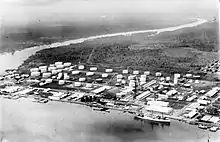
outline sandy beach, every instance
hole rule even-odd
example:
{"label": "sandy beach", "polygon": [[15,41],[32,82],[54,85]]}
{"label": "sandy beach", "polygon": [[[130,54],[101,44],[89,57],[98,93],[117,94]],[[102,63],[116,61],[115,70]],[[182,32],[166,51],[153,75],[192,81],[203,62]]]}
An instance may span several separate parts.
{"label": "sandy beach", "polygon": [[[147,123],[142,126],[140,122],[134,120],[132,115],[114,111],[110,113],[98,112],[92,110],[91,108],[73,104],[54,102],[50,102],[47,104],[40,104],[32,102],[31,99],[11,100],[3,99],[2,97],[0,106],[1,114],[0,134],[9,142],[58,142],[62,141],[69,142],[75,142],[79,141],[84,142],[143,142],[147,141],[150,142],[206,142],[208,137],[207,132],[209,131],[201,130],[194,126],[182,123],[174,122],[169,126],[155,126],[153,127]],[[210,132],[211,142],[219,142],[220,138],[220,133],[218,132],[214,133]]]}

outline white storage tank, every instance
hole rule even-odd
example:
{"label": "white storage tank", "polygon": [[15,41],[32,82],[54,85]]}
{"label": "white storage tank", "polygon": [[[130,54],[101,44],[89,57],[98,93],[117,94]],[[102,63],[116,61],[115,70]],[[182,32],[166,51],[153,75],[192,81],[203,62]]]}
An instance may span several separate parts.
{"label": "white storage tank", "polygon": [[192,77],[192,74],[186,74],[186,77]]}
{"label": "white storage tank", "polygon": [[92,84],[90,83],[86,83],[86,87],[88,88],[92,88]]}
{"label": "white storage tank", "polygon": [[50,64],[49,67],[55,67],[55,65],[54,64]]}
{"label": "white storage tank", "polygon": [[117,77],[117,79],[122,79],[123,77],[123,75],[119,74],[115,77]]}
{"label": "white storage tank", "polygon": [[126,80],[121,80],[122,85],[123,84],[126,84]]}
{"label": "white storage tank", "polygon": [[199,82],[199,80],[195,80],[195,83],[198,84]]}
{"label": "white storage tank", "polygon": [[47,72],[47,69],[40,69],[41,73],[43,73]]}
{"label": "white storage tank", "polygon": [[40,66],[39,68],[40,70],[43,69],[47,69],[47,66]]}
{"label": "white storage tank", "polygon": [[160,81],[164,81],[165,79],[166,78],[162,77],[161,76]]}
{"label": "white storage tank", "polygon": [[40,72],[31,72],[31,76],[33,77],[37,77],[40,76]]}
{"label": "white storage tank", "polygon": [[45,82],[48,83],[52,83],[53,79],[46,79]]}
{"label": "white storage tank", "polygon": [[158,76],[162,76],[162,73],[161,72],[157,72],[156,71],[155,76],[160,77]]}
{"label": "white storage tank", "polygon": [[72,75],[76,75],[80,73],[80,71],[75,71],[77,70],[73,71],[72,70]]}
{"label": "white storage tank", "polygon": [[66,67],[70,67],[72,65],[70,64],[72,63],[68,62],[63,64],[65,68]]}
{"label": "white storage tank", "polygon": [[124,74],[128,74],[128,70],[123,70],[122,73]]}
{"label": "white storage tank", "polygon": [[55,62],[55,66],[60,65],[64,64],[62,63],[64,62]]}
{"label": "white storage tank", "polygon": [[84,65],[80,65],[79,64],[78,69],[82,70],[86,67]]}
{"label": "white storage tank", "polygon": [[58,70],[53,70],[51,71],[53,75],[57,74],[58,72]]}
{"label": "white storage tank", "polygon": [[166,81],[170,81],[172,79],[170,77],[166,77]]}
{"label": "white storage tank", "polygon": [[76,82],[75,81],[74,86],[79,87],[82,85],[81,82]]}
{"label": "white storage tank", "polygon": [[101,78],[96,79],[97,82],[100,82],[104,80]]}
{"label": "white storage tank", "polygon": [[48,71],[52,72],[50,71],[55,70],[56,70],[56,67],[48,67]]}
{"label": "white storage tank", "polygon": [[47,78],[51,77],[51,73],[47,72],[48,73],[43,73],[42,76],[43,78]]}
{"label": "white storage tank", "polygon": [[128,76],[128,80],[132,80],[136,77],[132,75],[130,76]]}
{"label": "white storage tank", "polygon": [[174,78],[179,78],[180,76],[180,74],[179,73],[175,73],[174,76]]}
{"label": "white storage tank", "polygon": [[108,74],[104,73],[103,75],[102,73],[102,78],[104,78],[108,77]]}
{"label": "white storage tank", "polygon": [[113,72],[113,69],[106,69],[105,72],[109,73]]}
{"label": "white storage tank", "polygon": [[56,79],[56,76],[52,76],[52,79]]}
{"label": "white storage tank", "polygon": [[134,76],[135,75],[138,75],[140,73],[138,72],[140,71],[137,70],[133,71]]}
{"label": "white storage tank", "polygon": [[146,76],[150,75],[150,71],[146,71],[145,70],[144,75],[148,75]]}
{"label": "white storage tank", "polygon": [[90,71],[97,71],[97,67],[90,67]]}
{"label": "white storage tank", "polygon": [[94,72],[88,72],[87,71],[86,76],[93,76],[94,74]]}
{"label": "white storage tank", "polygon": [[58,83],[60,85],[64,85],[65,83],[65,81],[63,80],[59,80]]}
{"label": "white storage tank", "polygon": [[87,79],[85,78],[79,78],[80,83],[81,82],[83,82]]}
{"label": "white storage tank", "polygon": [[64,65],[56,65],[56,68],[59,69],[63,69],[64,67]]}
{"label": "white storage tank", "polygon": [[130,82],[129,85],[129,87],[135,87],[135,83]]}
{"label": "white storage tank", "polygon": [[70,79],[69,75],[64,75],[64,80],[69,80]]}
{"label": "white storage tank", "polygon": [[37,68],[32,68],[31,67],[30,72],[38,72],[40,70]]}

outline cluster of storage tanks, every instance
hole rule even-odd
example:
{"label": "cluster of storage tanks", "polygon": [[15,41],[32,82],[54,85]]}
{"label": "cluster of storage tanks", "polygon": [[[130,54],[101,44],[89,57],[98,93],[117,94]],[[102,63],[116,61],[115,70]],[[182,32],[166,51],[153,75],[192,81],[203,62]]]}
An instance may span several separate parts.
{"label": "cluster of storage tanks", "polygon": [[[32,77],[40,77],[44,79],[45,79],[45,80],[44,84],[42,81],[40,84],[41,86],[46,84],[49,83],[50,83],[54,80],[52,79],[56,79],[59,80],[59,85],[60,84],[64,84],[65,80],[68,80],[69,78],[68,74],[66,73],[62,73],[63,70],[69,70],[71,66],[71,63],[55,62],[55,64],[52,64],[48,66],[41,66],[37,68],[34,68],[30,69],[31,78]],[[60,80],[62,77],[65,79],[63,80]]]}

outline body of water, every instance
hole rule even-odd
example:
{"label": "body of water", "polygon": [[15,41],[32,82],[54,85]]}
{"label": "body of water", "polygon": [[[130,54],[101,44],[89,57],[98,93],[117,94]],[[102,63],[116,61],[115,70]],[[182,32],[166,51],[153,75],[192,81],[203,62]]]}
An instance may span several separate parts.
{"label": "body of water", "polygon": [[[208,131],[204,130],[201,130],[195,126],[182,123],[174,122],[169,126],[163,126],[165,127],[154,125],[153,128],[150,124],[146,123],[142,125],[139,121],[134,120],[132,115],[114,111],[107,113],[94,111],[90,108],[79,105],[55,102],[50,102],[47,104],[43,104],[33,103],[30,99],[14,100],[10,100],[2,99],[0,107],[1,112],[0,131],[0,135],[2,136],[10,142],[147,142],[207,142],[208,138]],[[210,142],[220,142],[220,137],[219,132],[214,133],[209,132],[210,138]]]}

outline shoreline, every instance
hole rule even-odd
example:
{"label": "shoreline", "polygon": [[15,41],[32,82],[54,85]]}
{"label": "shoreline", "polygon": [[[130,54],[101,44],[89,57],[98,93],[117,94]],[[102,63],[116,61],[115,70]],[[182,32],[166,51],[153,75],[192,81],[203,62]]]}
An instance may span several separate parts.
{"label": "shoreline", "polygon": [[[119,36],[131,36],[129,35],[144,33],[155,32],[157,33],[152,36],[165,32],[173,31],[185,28],[191,27],[195,27],[197,26],[205,23],[209,21],[208,20],[202,19],[197,19],[197,21],[193,21],[192,23],[185,24],[173,27],[164,28],[160,29],[142,30],[136,31],[124,32],[109,34],[100,35],[92,36],[86,38],[82,38],[64,41],[65,42],[57,42],[47,45],[45,45],[35,46],[18,51],[16,51],[13,55],[10,53],[8,53],[0,54],[0,64],[2,67],[1,71],[0,69],[0,74],[3,74],[6,69],[11,69],[11,68],[15,69],[16,68],[20,65],[30,56],[34,54],[38,51],[49,48],[53,48],[61,46],[67,46],[71,44],[76,44],[83,43],[83,42],[97,39],[104,38]],[[13,63],[11,65],[7,64],[7,62]]]}

